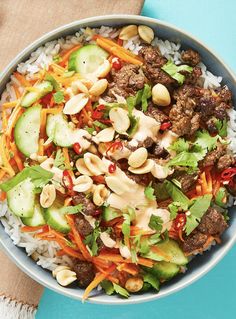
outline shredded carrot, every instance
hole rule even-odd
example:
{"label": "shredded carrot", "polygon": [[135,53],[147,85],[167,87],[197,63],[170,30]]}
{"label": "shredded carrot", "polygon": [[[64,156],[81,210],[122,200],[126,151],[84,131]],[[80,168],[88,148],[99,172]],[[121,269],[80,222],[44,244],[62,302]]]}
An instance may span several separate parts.
{"label": "shredded carrot", "polygon": [[69,225],[71,228],[72,232],[74,236],[75,241],[83,256],[86,260],[91,260],[91,256],[88,251],[82,240],[80,235],[75,226],[74,220],[72,216],[66,215],[67,220]]}
{"label": "shredded carrot", "polygon": [[6,192],[1,191],[0,194],[0,201],[4,201],[6,198]]}
{"label": "shredded carrot", "polygon": [[87,299],[91,291],[95,288],[110,274],[115,270],[116,266],[114,265],[113,264],[110,268],[103,273],[97,274],[94,279],[85,290],[82,300],[83,301]]}
{"label": "shredded carrot", "polygon": [[64,67],[68,61],[71,54],[80,48],[82,46],[79,44],[75,46],[70,49],[63,54],[62,59],[59,64],[60,66]]}
{"label": "shredded carrot", "polygon": [[112,54],[118,57],[122,60],[128,63],[131,63],[137,65],[142,65],[143,63],[139,60],[136,58],[134,58],[124,52],[119,50],[120,49],[116,47],[112,47],[110,50]]}
{"label": "shredded carrot", "polygon": [[0,136],[0,154],[2,161],[3,165],[6,169],[11,178],[12,177],[15,175],[15,172],[10,163],[8,160],[8,157],[6,153],[6,139],[5,135],[1,135],[3,136]]}
{"label": "shredded carrot", "polygon": [[6,136],[7,134],[10,138],[13,128],[14,128],[17,121],[20,116],[24,111],[23,108],[20,107],[20,105],[17,105],[11,114],[9,119],[8,120],[8,126],[6,132]]}
{"label": "shredded carrot", "polygon": [[24,169],[24,165],[19,154],[19,152],[16,146],[15,142],[10,142],[10,146],[12,151],[14,155],[14,159],[19,170],[20,171],[22,171]]}
{"label": "shredded carrot", "polygon": [[[119,284],[119,279],[114,277],[115,276],[113,276],[109,274],[108,276],[107,274],[107,279],[108,279],[112,282],[118,284]],[[106,274],[106,270],[98,266],[95,267],[97,268],[99,272]]]}
{"label": "shredded carrot", "polygon": [[63,147],[62,150],[65,161],[65,165],[69,170],[70,166],[71,168],[70,161],[68,150],[67,148]]}
{"label": "shredded carrot", "polygon": [[72,201],[72,197],[67,197],[64,201],[64,205],[65,207],[70,205],[70,204]]}
{"label": "shredded carrot", "polygon": [[[79,253],[68,246],[64,246],[63,244],[62,252],[63,250],[64,254],[66,254],[75,258],[82,260],[84,260],[83,256]],[[60,243],[58,244],[62,246],[62,243]]]}
{"label": "shredded carrot", "polygon": [[[115,263],[133,263],[131,259],[125,259],[121,256],[117,254],[107,253],[101,253],[101,254],[96,257],[96,258],[101,259],[103,259],[111,261]],[[148,267],[152,267],[153,265],[153,261],[145,258],[139,257],[137,263],[141,265],[147,266]]]}
{"label": "shredded carrot", "polygon": [[3,103],[2,107],[4,108],[2,109],[14,108],[19,102],[20,101],[16,100],[15,101]]}
{"label": "shredded carrot", "polygon": [[199,184],[201,185],[202,192],[203,196],[205,194],[211,194],[212,192],[212,181],[211,176],[209,171],[205,171],[200,174]]}
{"label": "shredded carrot", "polygon": [[213,195],[216,196],[216,195],[219,190],[221,183],[219,178],[215,180],[214,179],[213,190]]}
{"label": "shredded carrot", "polygon": [[196,187],[196,192],[197,196],[201,196],[202,194],[202,190],[201,185],[197,184]]}
{"label": "shredded carrot", "polygon": [[122,265],[121,263],[118,267],[117,265],[117,270],[120,271],[124,271],[134,276],[138,274],[138,267],[136,265],[124,263]]}
{"label": "shredded carrot", "polygon": [[17,100],[18,99],[21,97],[21,93],[20,93],[18,88],[16,84],[13,84],[13,86]]}
{"label": "shredded carrot", "polygon": [[44,140],[45,139],[41,138],[40,137],[39,142],[38,155],[41,156],[45,155],[44,154],[44,144],[43,146],[44,142]]}
{"label": "shredded carrot", "polygon": [[31,83],[27,80],[26,79],[23,75],[17,72],[13,72],[15,73],[13,74],[20,83],[25,87],[30,87],[31,85]]}
{"label": "shredded carrot", "polygon": [[41,110],[40,115],[40,137],[44,137],[45,135],[46,128],[46,124],[47,118],[45,110],[43,110],[45,109]]}
{"label": "shredded carrot", "polygon": [[7,121],[8,123],[7,119],[7,115],[5,110],[3,108],[2,115],[2,127],[3,131],[5,131],[7,127]]}
{"label": "shredded carrot", "polygon": [[166,261],[170,261],[171,259],[172,258],[165,253],[159,248],[156,246],[152,246],[151,249],[151,251],[155,252],[159,255],[165,258]]}
{"label": "shredded carrot", "polygon": [[0,181],[2,179],[7,172],[8,171],[4,170],[5,169],[1,167],[0,176]]}
{"label": "shredded carrot", "polygon": [[22,232],[34,232],[40,230],[44,231],[48,231],[48,229],[49,229],[47,225],[43,225],[41,226],[22,226],[21,229]]}

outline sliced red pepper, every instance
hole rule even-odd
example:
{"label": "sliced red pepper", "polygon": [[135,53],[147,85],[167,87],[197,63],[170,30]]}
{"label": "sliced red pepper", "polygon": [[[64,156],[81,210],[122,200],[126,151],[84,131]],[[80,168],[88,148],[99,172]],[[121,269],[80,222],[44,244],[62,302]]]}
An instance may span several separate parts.
{"label": "sliced red pepper", "polygon": [[228,168],[224,170],[221,174],[221,179],[224,181],[231,181],[232,179],[236,174],[236,167],[232,168]]}
{"label": "sliced red pepper", "polygon": [[108,149],[106,151],[106,155],[108,155],[109,150],[110,152],[114,152],[119,149],[123,149],[123,145],[121,141],[117,141],[113,143],[108,147]]}
{"label": "sliced red pepper", "polygon": [[105,184],[105,180],[104,176],[100,175],[96,176],[92,176],[93,181],[98,184]]}
{"label": "sliced red pepper", "polygon": [[121,69],[122,65],[122,64],[119,58],[116,57],[112,59],[112,68],[116,70],[117,71]]}
{"label": "sliced red pepper", "polygon": [[114,173],[116,170],[116,165],[117,164],[113,163],[109,165],[108,170],[110,174]]}
{"label": "sliced red pepper", "polygon": [[179,214],[178,214],[174,221],[174,227],[176,231],[184,230],[183,229],[186,223],[186,215],[185,213],[181,213]]}
{"label": "sliced red pepper", "polygon": [[169,122],[165,122],[161,124],[160,129],[160,130],[164,131],[171,127],[172,124]]}
{"label": "sliced red pepper", "polygon": [[52,96],[53,98],[53,93],[51,92],[45,95],[45,96],[41,98],[40,103],[41,104],[45,107],[49,107],[48,106],[50,107]]}
{"label": "sliced red pepper", "polygon": [[74,145],[73,143],[73,150],[76,152],[74,153],[81,154],[82,150],[81,146],[77,141]]}
{"label": "sliced red pepper", "polygon": [[68,170],[64,170],[63,173],[62,181],[64,185],[69,191],[73,190],[73,182],[70,172]]}
{"label": "sliced red pepper", "polygon": [[99,120],[104,116],[104,112],[106,109],[106,107],[105,106],[101,104],[102,105],[98,105],[95,110],[94,110],[92,114],[92,118],[95,120]]}

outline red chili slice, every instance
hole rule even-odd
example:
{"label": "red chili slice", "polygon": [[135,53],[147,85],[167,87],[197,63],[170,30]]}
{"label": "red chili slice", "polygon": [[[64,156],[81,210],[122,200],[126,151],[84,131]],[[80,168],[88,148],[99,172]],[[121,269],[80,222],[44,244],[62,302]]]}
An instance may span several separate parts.
{"label": "red chili slice", "polygon": [[104,114],[104,112],[106,108],[105,106],[101,104],[102,105],[98,105],[95,110],[94,110],[92,114],[92,118],[96,120],[100,120],[102,118]]}
{"label": "red chili slice", "polygon": [[63,173],[62,181],[64,185],[67,189],[71,191],[72,189],[73,191],[73,183],[71,175],[69,171],[68,170],[64,170]]}
{"label": "red chili slice", "polygon": [[236,167],[234,168],[229,168],[225,170],[221,173],[221,177],[223,181],[230,181],[236,174]]}
{"label": "red chili slice", "polygon": [[182,213],[178,214],[174,221],[174,227],[176,231],[183,230],[184,227],[186,223],[186,214]]}
{"label": "red chili slice", "polygon": [[108,170],[110,174],[114,173],[116,170],[116,165],[117,164],[113,163],[109,165]]}
{"label": "red chili slice", "polygon": [[82,150],[81,146],[78,142],[74,144],[73,145],[73,150],[76,152],[74,153],[81,154]]}
{"label": "red chili slice", "polygon": [[122,65],[122,64],[119,58],[115,57],[112,61],[112,68],[113,68],[117,71],[121,69]]}
{"label": "red chili slice", "polygon": [[52,97],[52,92],[49,93],[45,95],[45,96],[41,98],[40,103],[45,107],[50,106],[51,101]]}
{"label": "red chili slice", "polygon": [[160,127],[160,131],[161,129],[162,131],[166,130],[171,127],[171,123],[169,122],[164,122],[166,123],[162,123]]}
{"label": "red chili slice", "polygon": [[107,156],[108,154],[109,151],[113,152],[118,149],[123,149],[123,145],[121,141],[117,141],[113,143],[108,147],[108,149],[106,151]]}

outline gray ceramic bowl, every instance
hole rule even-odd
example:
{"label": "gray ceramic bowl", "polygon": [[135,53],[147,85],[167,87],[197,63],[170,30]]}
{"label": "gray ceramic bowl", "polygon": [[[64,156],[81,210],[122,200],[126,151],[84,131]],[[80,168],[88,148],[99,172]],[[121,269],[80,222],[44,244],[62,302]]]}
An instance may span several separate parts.
{"label": "gray ceramic bowl", "polygon": [[[27,59],[32,51],[48,41],[74,33],[81,27],[98,27],[102,25],[113,26],[117,26],[127,24],[144,24],[149,26],[154,29],[158,37],[172,41],[180,41],[184,47],[191,47],[196,50],[201,54],[203,61],[211,72],[216,75],[223,76],[223,84],[227,84],[234,94],[234,101],[236,101],[236,80],[233,74],[223,62],[211,51],[203,44],[185,32],[161,21],[145,17],[126,15],[113,15],[107,16],[95,17],[73,22],[73,23],[63,26],[45,35],[26,48],[13,60],[3,72],[0,77],[0,94],[4,89],[5,85],[8,81],[10,76],[15,69],[18,63]],[[211,251],[206,252],[201,256],[196,257],[188,266],[188,270],[184,275],[180,275],[168,283],[164,284],[158,294],[152,293],[148,293],[141,295],[132,295],[127,301],[116,296],[108,296],[102,293],[95,293],[89,300],[94,303],[111,304],[125,304],[149,301],[163,297],[182,289],[195,281],[205,274],[218,263],[229,250],[235,241],[236,235],[236,216],[231,211],[230,228],[224,233],[222,244],[212,248]],[[58,285],[49,272],[36,265],[34,261],[26,255],[24,250],[13,245],[11,240],[0,223],[0,241],[2,248],[19,268],[35,280],[44,286],[64,295],[80,300],[84,291],[77,288],[64,288]]]}

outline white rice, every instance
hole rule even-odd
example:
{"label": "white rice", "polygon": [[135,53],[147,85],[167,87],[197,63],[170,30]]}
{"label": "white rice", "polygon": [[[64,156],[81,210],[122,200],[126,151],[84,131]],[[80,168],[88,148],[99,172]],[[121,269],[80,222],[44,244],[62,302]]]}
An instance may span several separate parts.
{"label": "white rice", "polygon": [[[56,253],[59,248],[57,243],[37,239],[30,233],[22,233],[20,229],[22,225],[22,221],[9,211],[6,202],[0,205],[0,219],[4,227],[6,232],[11,238],[14,244],[25,249],[28,256],[30,256],[41,266],[52,271],[57,265],[64,264],[71,265],[71,260],[68,256],[56,257]],[[88,28],[81,29],[73,35],[68,36],[57,40],[51,41],[40,47],[34,52],[33,52],[28,60],[19,64],[17,68],[18,72],[26,76],[27,79],[32,79],[36,73],[43,69],[48,68],[48,66],[58,54],[61,51],[69,49],[75,45],[82,42],[92,42],[92,38],[94,34],[100,34],[105,37],[115,38],[118,34],[119,30],[109,27],[101,26],[103,27],[94,29]],[[156,37],[151,44],[157,46],[163,56],[174,61],[177,65],[181,63],[181,47],[180,43],[176,43],[160,39]],[[209,72],[204,64],[200,62],[199,67],[202,69],[201,84],[204,88],[215,88],[219,87],[222,80],[222,76],[216,76]],[[230,148],[236,153],[236,111],[231,109],[228,113],[230,117],[228,129],[228,134],[231,140]],[[4,102],[14,101],[16,98],[12,85],[14,83],[18,85],[20,84],[13,74],[11,80],[7,85],[5,90],[2,94],[0,101],[0,108]],[[138,37],[134,37],[128,41],[124,41],[124,47],[132,51],[137,55],[141,45]],[[21,93],[24,87],[19,87]]]}

